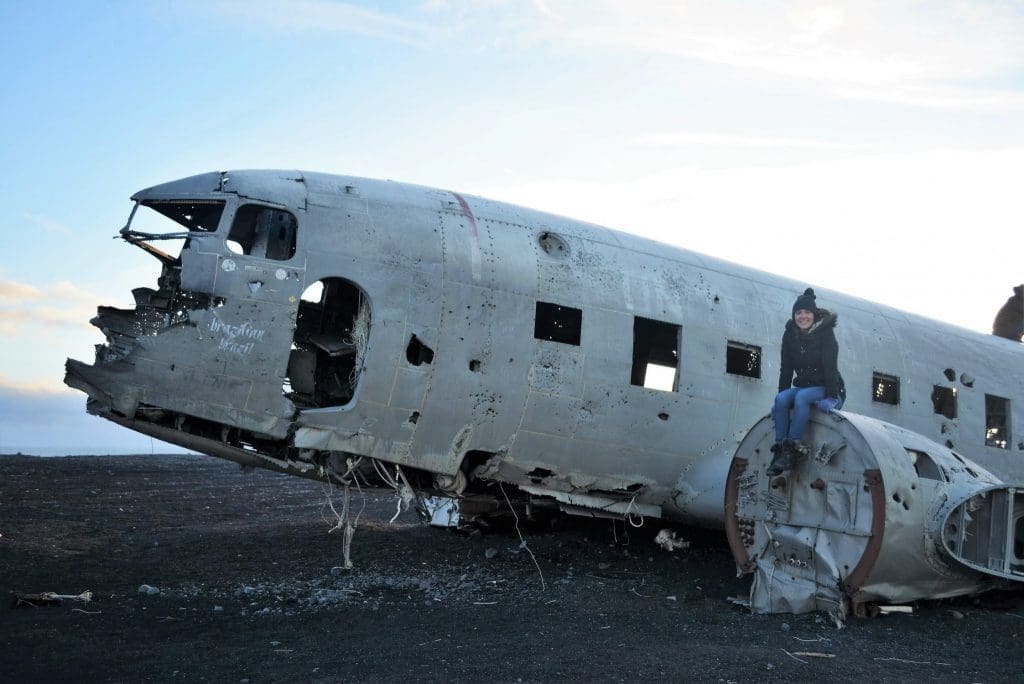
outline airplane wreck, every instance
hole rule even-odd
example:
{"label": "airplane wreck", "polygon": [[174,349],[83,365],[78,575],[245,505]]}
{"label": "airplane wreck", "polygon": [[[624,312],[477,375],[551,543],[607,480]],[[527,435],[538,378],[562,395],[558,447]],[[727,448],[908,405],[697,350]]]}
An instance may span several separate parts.
{"label": "airplane wreck", "polygon": [[[1024,580],[1024,346],[819,289],[820,300],[842,313],[840,366],[850,391],[843,412],[814,415],[807,437],[812,455],[789,474],[767,476],[773,422],[764,416],[775,394],[781,330],[801,283],[605,228],[459,193],[391,182],[302,172],[236,171],[197,175],[139,191],[121,237],[161,263],[156,286],[133,289],[135,308],[100,307],[92,322],[107,336],[91,364],[68,359],[65,383],[88,394],[88,411],[131,429],[211,456],[344,485],[356,479],[454,499],[464,506],[495,499],[613,518],[654,518],[725,529],[739,570],[752,576],[751,609],[761,612],[844,611],[864,604],[956,596]],[[177,255],[160,247],[169,239],[181,242]]]}

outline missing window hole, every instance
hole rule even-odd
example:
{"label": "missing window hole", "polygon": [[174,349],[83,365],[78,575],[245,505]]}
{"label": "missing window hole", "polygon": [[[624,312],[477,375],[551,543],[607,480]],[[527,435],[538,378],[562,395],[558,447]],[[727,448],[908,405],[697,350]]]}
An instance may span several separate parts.
{"label": "missing window hole", "polygon": [[676,390],[679,362],[678,353],[681,326],[675,324],[639,317],[634,317],[633,361],[630,384],[656,390],[671,392]]}
{"label": "missing window hole", "polygon": [[935,385],[931,397],[934,413],[942,415],[951,420],[957,418],[957,394],[955,388],[946,387]]}
{"label": "missing window hole", "polygon": [[938,481],[948,481],[941,469],[933,459],[926,453],[918,450],[906,449],[907,454],[910,458],[918,477]]}
{"label": "missing window hole", "polygon": [[727,362],[726,373],[754,378],[761,378],[761,350],[759,346],[747,344],[730,340],[727,344],[726,364]]}
{"label": "missing window hole", "polygon": [[1010,443],[1009,426],[1009,400],[1001,397],[985,394],[986,427],[985,438],[985,445],[996,448],[1007,449]]}
{"label": "missing window hole", "polygon": [[954,369],[950,368],[946,368],[944,371],[944,374],[948,381],[952,382],[956,380],[956,373]]}
{"label": "missing window hole", "polygon": [[536,304],[535,331],[534,338],[578,346],[581,340],[582,311],[575,308],[539,301]]}
{"label": "missing window hole", "polygon": [[883,403],[893,405],[899,405],[899,378],[894,376],[878,372],[874,372],[873,377],[872,398],[874,402]]}
{"label": "missing window hole", "polygon": [[277,209],[253,204],[241,206],[236,213],[227,241],[228,248],[236,253],[274,260],[289,260],[295,255],[296,247],[297,221],[291,213]]}
{"label": "missing window hole", "polygon": [[406,356],[407,360],[411,365],[418,366],[425,364],[431,364],[434,358],[434,351],[426,345],[413,333],[406,350]]}
{"label": "missing window hole", "polygon": [[326,278],[307,287],[298,305],[297,322],[286,375],[282,390],[299,408],[318,408],[345,405],[353,398],[360,374],[360,359],[369,338],[370,322],[370,307],[361,290],[353,284],[340,278]]}

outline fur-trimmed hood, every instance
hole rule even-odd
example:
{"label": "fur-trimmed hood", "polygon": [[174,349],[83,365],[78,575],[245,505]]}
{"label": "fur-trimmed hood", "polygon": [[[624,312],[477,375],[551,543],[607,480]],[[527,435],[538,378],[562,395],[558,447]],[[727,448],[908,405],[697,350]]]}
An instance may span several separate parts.
{"label": "fur-trimmed hood", "polygon": [[[812,334],[818,330],[824,328],[835,328],[838,321],[838,313],[819,307],[816,320],[806,334]],[[792,317],[786,324],[786,332],[798,332],[798,329]]]}

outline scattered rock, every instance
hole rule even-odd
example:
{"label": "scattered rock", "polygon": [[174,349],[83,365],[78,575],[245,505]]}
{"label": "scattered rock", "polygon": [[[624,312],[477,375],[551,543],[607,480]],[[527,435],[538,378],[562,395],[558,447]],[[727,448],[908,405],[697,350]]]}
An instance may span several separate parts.
{"label": "scattered rock", "polygon": [[155,595],[160,593],[160,589],[146,584],[142,584],[138,589],[138,592],[143,594],[150,595]]}
{"label": "scattered rock", "polygon": [[956,619],[960,620],[964,619],[965,615],[961,612],[950,608],[947,612],[948,612]]}
{"label": "scattered rock", "polygon": [[485,558],[492,559],[497,556],[498,552],[496,548],[488,548],[485,552]]}

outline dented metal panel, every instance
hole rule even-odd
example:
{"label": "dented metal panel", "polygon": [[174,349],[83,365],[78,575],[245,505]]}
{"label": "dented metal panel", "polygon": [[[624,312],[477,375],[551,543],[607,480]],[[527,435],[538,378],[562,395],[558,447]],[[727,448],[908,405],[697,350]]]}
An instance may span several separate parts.
{"label": "dented metal panel", "polygon": [[[993,586],[992,578],[955,562],[948,534],[951,504],[989,492],[998,480],[984,469],[963,459],[947,448],[891,424],[856,415],[835,413],[829,416],[816,416],[804,440],[812,447],[810,457],[783,475],[770,477],[763,472],[771,459],[768,447],[775,441],[772,420],[764,419],[744,439],[733,462],[727,487],[726,520],[730,543],[741,572],[753,574],[751,608],[756,612],[842,611],[847,600],[901,602],[968,594]],[[1002,534],[981,544],[994,552],[1006,548],[1006,535]],[[925,463],[937,465],[938,471],[927,469]]]}

